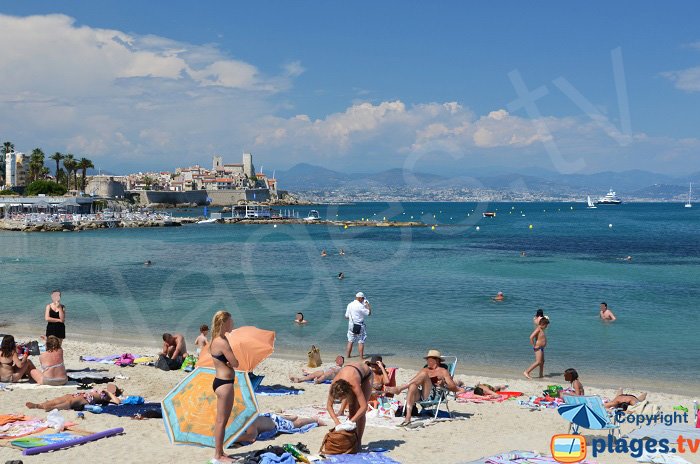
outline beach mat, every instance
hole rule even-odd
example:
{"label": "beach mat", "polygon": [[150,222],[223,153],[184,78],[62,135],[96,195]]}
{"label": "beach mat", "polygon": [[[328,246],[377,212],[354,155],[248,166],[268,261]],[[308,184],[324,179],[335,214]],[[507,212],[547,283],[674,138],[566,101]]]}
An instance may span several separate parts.
{"label": "beach mat", "polygon": [[664,439],[669,440],[669,443],[676,443],[680,434],[685,438],[694,439],[700,439],[700,428],[696,428],[691,424],[674,424],[670,426],[667,426],[663,424],[657,424],[649,426],[645,426],[635,430],[626,435],[628,438],[637,439],[652,438],[657,440]]}
{"label": "beach mat", "polygon": [[26,390],[48,389],[67,388],[74,388],[79,385],[77,382],[69,380],[65,385],[57,386],[43,385],[32,383],[25,382],[15,383],[8,383],[0,384],[0,388],[11,391],[15,389]]}
{"label": "beach mat", "polygon": [[258,386],[255,390],[256,395],[265,396],[281,396],[298,395],[304,392],[304,390],[286,386],[278,384],[274,385],[262,385]]}
{"label": "beach mat", "polygon": [[[459,464],[540,464],[551,463],[556,464],[557,462],[553,457],[539,455],[541,454],[525,451],[510,451],[500,454],[486,457],[473,461],[463,462]],[[596,462],[587,460],[585,461],[581,461],[577,464],[596,464]]]}
{"label": "beach mat", "polygon": [[144,416],[152,417],[158,414],[162,417],[162,408],[160,403],[144,403],[142,404],[129,404],[115,405],[111,404],[107,406],[103,407],[103,413],[113,415],[119,417],[131,417],[137,414]]}
{"label": "beach mat", "polygon": [[46,434],[20,438],[10,441],[11,445],[23,449],[33,448],[55,444],[68,442],[80,437],[82,436],[72,432],[62,432],[60,433]]}
{"label": "beach mat", "polygon": [[370,453],[363,453],[343,455],[338,455],[328,456],[322,463],[347,464],[401,464],[400,462],[393,459],[386,455],[386,453],[368,452]]}

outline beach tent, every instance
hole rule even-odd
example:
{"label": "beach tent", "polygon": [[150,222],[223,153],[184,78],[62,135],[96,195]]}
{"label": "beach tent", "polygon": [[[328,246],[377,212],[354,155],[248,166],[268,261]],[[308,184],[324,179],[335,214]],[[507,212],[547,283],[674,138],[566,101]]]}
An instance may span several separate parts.
{"label": "beach tent", "polygon": [[[191,444],[210,447],[214,447],[214,422],[216,415],[217,398],[211,387],[216,373],[214,369],[198,367],[169,392],[161,403],[165,429],[172,444]],[[226,426],[224,434],[224,448],[229,447],[247,428],[258,417],[258,407],[253,388],[246,372],[235,371],[234,384],[234,402],[231,414]]]}
{"label": "beach tent", "polygon": [[[275,332],[261,329],[251,326],[245,326],[235,329],[226,336],[239,363],[237,370],[246,371],[251,371],[265,359],[274,352]],[[197,367],[214,367],[208,344],[202,351],[197,362]]]}

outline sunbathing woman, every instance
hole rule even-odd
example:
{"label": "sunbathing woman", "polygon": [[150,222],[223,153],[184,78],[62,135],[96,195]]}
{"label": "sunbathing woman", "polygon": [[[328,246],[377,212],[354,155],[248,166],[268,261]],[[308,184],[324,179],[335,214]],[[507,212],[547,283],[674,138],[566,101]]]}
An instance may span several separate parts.
{"label": "sunbathing woman", "polygon": [[33,363],[28,358],[28,353],[25,353],[22,357],[18,357],[15,339],[12,335],[5,335],[0,344],[0,382],[18,383],[24,376],[30,376],[40,384],[40,374],[36,369]]}
{"label": "sunbathing woman", "polygon": [[124,392],[113,384],[109,384],[103,389],[94,389],[91,391],[64,395],[60,397],[40,403],[27,402],[26,407],[32,409],[42,409],[47,412],[54,409],[65,410],[73,409],[76,410],[82,410],[85,405],[106,405],[110,403],[120,404],[119,396]]}
{"label": "sunbathing woman", "polygon": [[289,379],[293,382],[301,382],[312,381],[317,384],[323,383],[327,380],[332,380],[342,367],[344,363],[344,357],[340,355],[336,357],[336,364],[320,370],[310,371],[303,369],[304,376],[290,376]]}
{"label": "sunbathing woman", "polygon": [[353,363],[345,366],[339,371],[330,387],[327,399],[327,410],[336,427],[341,425],[334,409],[334,399],[347,401],[349,410],[348,419],[343,426],[348,430],[352,430],[353,423],[358,433],[358,447],[359,449],[364,432],[369,399],[371,395],[371,387],[372,371],[366,363],[363,362],[359,363]]}
{"label": "sunbathing woman", "polygon": [[633,406],[639,402],[645,400],[648,395],[646,393],[642,393],[639,397],[632,395],[623,393],[622,390],[618,390],[617,395],[613,400],[604,403],[604,406],[609,409],[621,409],[625,412],[629,406]]}
{"label": "sunbathing woman", "polygon": [[508,387],[506,385],[492,386],[488,384],[478,383],[474,388],[473,393],[476,395],[485,397],[490,398],[499,398],[502,396],[498,393]]}
{"label": "sunbathing woman", "polygon": [[317,417],[309,418],[302,418],[292,415],[279,415],[271,413],[265,413],[259,415],[245,431],[236,441],[242,445],[254,443],[257,440],[266,440],[274,438],[278,433],[295,433],[296,429],[302,429],[310,424],[315,424],[319,426],[327,425]]}

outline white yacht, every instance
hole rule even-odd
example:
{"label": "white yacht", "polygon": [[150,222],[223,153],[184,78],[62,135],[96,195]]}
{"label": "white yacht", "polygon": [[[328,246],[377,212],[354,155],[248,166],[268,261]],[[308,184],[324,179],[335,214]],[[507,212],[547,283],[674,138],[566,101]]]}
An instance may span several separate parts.
{"label": "white yacht", "polygon": [[622,203],[622,200],[621,200],[617,197],[615,192],[611,189],[610,189],[608,193],[603,197],[600,197],[596,203],[598,205],[602,204],[603,205],[618,205]]}
{"label": "white yacht", "polygon": [[684,206],[687,208],[691,208],[692,206],[691,200],[692,190],[692,183],[690,183],[689,191],[688,195],[688,199]]}
{"label": "white yacht", "polygon": [[304,218],[305,221],[318,221],[320,218],[319,212],[316,210],[310,210],[307,216],[307,217]]}

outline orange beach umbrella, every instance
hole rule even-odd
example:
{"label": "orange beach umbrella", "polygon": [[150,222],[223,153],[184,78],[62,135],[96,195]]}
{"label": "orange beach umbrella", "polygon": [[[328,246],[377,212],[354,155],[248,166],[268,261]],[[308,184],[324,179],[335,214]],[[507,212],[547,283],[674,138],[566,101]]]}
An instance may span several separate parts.
{"label": "orange beach umbrella", "polygon": [[[237,370],[246,371],[251,371],[261,363],[265,359],[274,352],[275,332],[261,329],[251,326],[245,326],[234,329],[232,332],[225,334],[239,363]],[[213,367],[213,362],[208,345],[201,353],[197,362],[197,367]]]}

